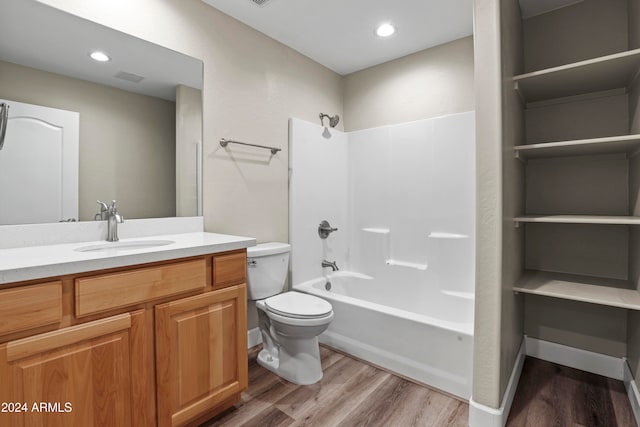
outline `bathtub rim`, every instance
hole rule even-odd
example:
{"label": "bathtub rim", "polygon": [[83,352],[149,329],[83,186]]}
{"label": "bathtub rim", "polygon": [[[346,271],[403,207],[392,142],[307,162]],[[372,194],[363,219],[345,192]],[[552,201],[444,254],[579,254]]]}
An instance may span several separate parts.
{"label": "bathtub rim", "polygon": [[[315,284],[324,284],[329,277],[322,276],[301,283],[292,285],[291,290],[306,293],[330,300],[335,300],[344,303],[357,305],[364,308],[385,313],[392,316],[423,324],[428,324],[443,329],[468,336],[473,338],[474,332],[474,322],[467,323],[446,321],[438,318],[388,306],[324,290],[313,286]],[[350,277],[362,279],[369,277],[358,273],[342,271],[340,277]]]}

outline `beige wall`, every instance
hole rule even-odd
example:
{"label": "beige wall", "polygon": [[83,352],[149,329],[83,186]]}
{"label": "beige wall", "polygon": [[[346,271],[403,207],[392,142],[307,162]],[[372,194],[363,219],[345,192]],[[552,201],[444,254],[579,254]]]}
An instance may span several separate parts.
{"label": "beige wall", "polygon": [[[252,236],[261,241],[288,241],[288,118],[292,116],[315,122],[320,111],[342,114],[341,76],[220,12],[198,0],[153,0],[94,2],[82,0],[41,0],[46,4],[194,57],[204,61],[203,115],[204,161],[204,216],[206,231]],[[279,147],[284,150],[272,158],[267,150],[245,149],[235,146],[224,149],[217,144],[221,137]]]}
{"label": "beige wall", "polygon": [[418,120],[450,114],[474,110],[474,88],[473,37],[468,37],[416,53],[348,75],[344,79],[344,130],[351,131]]}
{"label": "beige wall", "polygon": [[198,198],[197,171],[198,146],[202,141],[202,91],[200,90],[181,85],[176,88],[176,216],[198,216]]}
{"label": "beige wall", "polygon": [[474,5],[475,31],[474,45],[475,61],[475,91],[477,166],[476,271],[473,384],[472,397],[478,403],[495,408],[500,407],[502,375],[501,361],[502,263],[502,110],[502,90],[500,36],[500,0],[475,0]]}
{"label": "beige wall", "polygon": [[511,77],[522,73],[523,65],[521,13],[517,1],[501,1],[502,73],[502,110],[503,184],[502,258],[501,299],[500,375],[498,399],[502,399],[523,337],[523,297],[513,293],[512,287],[522,273],[524,258],[524,227],[516,228],[510,219],[524,211],[525,168],[523,163],[512,155],[512,147],[520,144],[524,141],[525,125],[522,104],[517,92],[513,90]]}
{"label": "beige wall", "polygon": [[[84,0],[39,0],[65,11],[197,58],[204,62],[203,114],[203,210],[206,231],[255,237],[259,242],[288,241],[288,118],[295,117],[317,123],[319,112],[343,115],[341,76],[207,5],[199,0],[114,0],[107,2],[88,2]],[[283,151],[272,157],[269,151],[238,146],[219,147],[218,140],[224,138],[279,147]],[[255,307],[250,303],[248,325],[249,330],[257,326]]]}
{"label": "beige wall", "polygon": [[175,103],[80,80],[0,61],[0,97],[20,102],[80,112],[79,220],[93,220],[95,213],[100,211],[95,199],[107,201],[117,199],[119,211],[127,218],[169,217],[175,215]]}

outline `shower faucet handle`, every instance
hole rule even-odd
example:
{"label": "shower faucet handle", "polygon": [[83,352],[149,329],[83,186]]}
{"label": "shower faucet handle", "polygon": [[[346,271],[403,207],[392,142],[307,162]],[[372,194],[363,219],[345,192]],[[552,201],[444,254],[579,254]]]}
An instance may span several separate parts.
{"label": "shower faucet handle", "polygon": [[330,234],[331,233],[338,230],[338,228],[332,228],[330,224],[327,220],[324,220],[319,224],[318,229],[318,234],[321,239],[326,239]]}

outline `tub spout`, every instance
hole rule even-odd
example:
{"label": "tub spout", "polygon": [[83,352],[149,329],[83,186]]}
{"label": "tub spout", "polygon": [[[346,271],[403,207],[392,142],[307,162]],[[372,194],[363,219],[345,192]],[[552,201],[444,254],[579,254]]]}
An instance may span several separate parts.
{"label": "tub spout", "polygon": [[326,261],[328,260],[323,260],[322,263],[322,267],[324,268],[328,267],[332,268],[332,271],[338,271],[339,269],[335,261],[334,262]]}

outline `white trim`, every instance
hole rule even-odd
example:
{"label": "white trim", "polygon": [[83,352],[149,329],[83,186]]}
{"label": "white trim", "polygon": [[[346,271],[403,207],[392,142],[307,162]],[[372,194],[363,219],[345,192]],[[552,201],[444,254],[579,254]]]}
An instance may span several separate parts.
{"label": "white trim", "polygon": [[496,409],[475,402],[472,396],[469,402],[469,427],[504,427],[506,423],[513,401],[526,356],[526,336],[522,341],[512,371],[500,408]]}
{"label": "white trim", "polygon": [[623,359],[550,342],[537,339],[525,336],[526,348],[526,355],[561,365],[608,377],[619,380],[623,380]]}
{"label": "white trim", "polygon": [[251,348],[262,343],[262,337],[260,331],[258,327],[257,327],[247,331],[247,338],[248,348]]}
{"label": "white trim", "polygon": [[624,371],[624,379],[623,379],[630,403],[636,422],[636,424],[640,425],[640,393],[637,386],[636,382],[627,360],[623,357]]}

